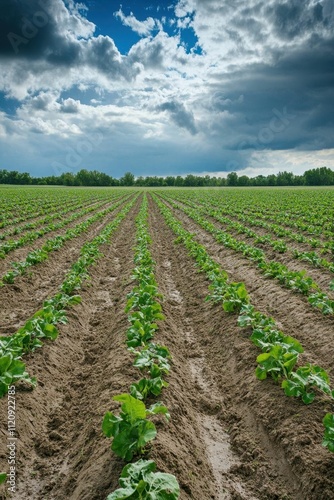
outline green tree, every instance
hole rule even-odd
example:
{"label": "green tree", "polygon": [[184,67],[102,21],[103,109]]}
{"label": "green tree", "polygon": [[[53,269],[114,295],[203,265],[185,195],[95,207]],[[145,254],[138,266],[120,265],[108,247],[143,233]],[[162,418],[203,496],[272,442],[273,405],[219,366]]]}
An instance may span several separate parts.
{"label": "green tree", "polygon": [[123,186],[133,186],[135,183],[135,179],[134,175],[130,172],[126,172],[122,178],[120,180],[120,184]]}
{"label": "green tree", "polygon": [[236,172],[230,172],[227,176],[227,185],[230,186],[237,186],[238,184],[238,176]]}

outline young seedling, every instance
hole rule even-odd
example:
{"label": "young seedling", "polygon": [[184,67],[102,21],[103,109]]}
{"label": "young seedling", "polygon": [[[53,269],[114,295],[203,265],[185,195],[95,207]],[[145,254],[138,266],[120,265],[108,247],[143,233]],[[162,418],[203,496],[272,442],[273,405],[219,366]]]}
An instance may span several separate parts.
{"label": "young seedling", "polygon": [[328,374],[325,370],[318,366],[309,364],[300,368],[290,374],[290,378],[282,382],[282,386],[287,396],[301,397],[302,401],[306,404],[312,403],[315,397],[315,393],[311,389],[316,387],[316,388],[334,398],[334,391],[331,390],[329,383],[330,383]]}
{"label": "young seedling", "polygon": [[135,463],[125,466],[120,477],[119,482],[121,487],[108,496],[106,500],[124,500],[128,499],[135,500],[178,500],[180,493],[180,489],[175,476],[166,473],[156,472],[156,466],[155,462],[140,459]]}
{"label": "young seedling", "polygon": [[165,415],[166,419],[169,419],[168,409],[164,406],[158,403],[146,409],[145,404],[141,401],[128,394],[122,394],[113,397],[113,400],[121,402],[121,414],[117,416],[110,412],[107,412],[103,420],[102,429],[106,437],[114,437],[111,448],[116,454],[128,462],[131,461],[134,455],[142,454],[144,448],[147,443],[155,438],[157,432],[154,423],[147,419],[148,416],[160,413]]}
{"label": "young seedling", "polygon": [[330,451],[334,453],[334,414],[327,413],[324,418],[323,422],[325,429],[322,445],[330,450],[328,451]]}

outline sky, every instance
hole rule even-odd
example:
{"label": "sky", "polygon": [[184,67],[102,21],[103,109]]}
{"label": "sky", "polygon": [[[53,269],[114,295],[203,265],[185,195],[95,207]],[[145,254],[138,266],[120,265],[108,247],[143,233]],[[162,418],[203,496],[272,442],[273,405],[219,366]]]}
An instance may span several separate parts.
{"label": "sky", "polygon": [[0,0],[0,169],[27,171],[36,176],[59,175],[65,172],[77,172],[83,168],[100,170],[118,178],[128,170],[137,175],[184,175],[188,174],[225,176],[231,171],[251,176],[272,174],[285,170],[300,174],[309,169],[324,166],[334,168],[334,0],[188,0],[144,1],[84,0],[78,3],[73,0]]}

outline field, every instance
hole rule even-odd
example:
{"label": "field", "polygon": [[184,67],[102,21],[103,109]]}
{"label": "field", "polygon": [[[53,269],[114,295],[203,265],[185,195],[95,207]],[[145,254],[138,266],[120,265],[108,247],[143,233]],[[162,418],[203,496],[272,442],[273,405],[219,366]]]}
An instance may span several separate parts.
{"label": "field", "polygon": [[[286,188],[159,189],[154,190],[98,188],[0,187],[0,460],[0,471],[8,474],[0,489],[0,497],[22,500],[102,500],[120,487],[119,480],[126,463],[137,463],[137,479],[128,480],[128,494],[113,494],[109,498],[205,500],[334,500],[334,188]],[[160,492],[155,496],[133,491],[140,487]],[[156,471],[144,472],[144,465],[153,468],[156,463]]]}

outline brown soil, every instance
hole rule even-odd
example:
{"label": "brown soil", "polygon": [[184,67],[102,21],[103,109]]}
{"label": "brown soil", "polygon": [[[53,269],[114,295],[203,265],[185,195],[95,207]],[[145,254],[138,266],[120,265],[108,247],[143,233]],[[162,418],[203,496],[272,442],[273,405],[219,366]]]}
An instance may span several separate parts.
{"label": "brown soil", "polygon": [[[330,411],[332,405],[320,398],[310,406],[305,406],[299,401],[286,397],[281,389],[271,381],[260,382],[254,376],[258,351],[248,340],[248,332],[236,327],[236,317],[225,314],[219,306],[203,302],[208,290],[206,280],[188,265],[189,258],[180,244],[172,251],[172,233],[168,230],[169,234],[163,241],[164,245],[169,244],[166,255],[174,255],[176,288],[182,291],[182,297],[189,298],[185,305],[186,315],[191,321],[191,331],[195,333],[186,357],[197,360],[193,369],[199,379],[199,388],[203,377],[208,387],[205,395],[214,401],[217,393],[222,408],[217,414],[218,419],[229,432],[233,451],[237,452],[239,463],[231,468],[243,487],[247,486],[246,494],[234,498],[251,498],[251,494],[260,499],[285,498],[329,499],[334,498],[334,457],[320,445],[323,431],[321,420],[325,410]],[[205,245],[211,255],[229,271],[233,280],[243,280],[251,294],[251,301],[259,310],[269,313],[265,305],[272,302],[280,313],[279,321],[286,318],[291,325],[296,319],[296,314],[289,316],[286,304],[282,305],[268,290],[261,290],[262,286],[273,286],[273,292],[286,293],[282,289],[258,276],[255,284],[249,267],[237,262],[236,256],[232,259],[231,253],[214,242],[211,237],[185,216],[177,214],[187,229],[197,234],[198,240]],[[328,368],[333,368],[333,346],[328,353],[328,334],[333,335],[333,321],[327,320],[312,312],[313,319],[322,330],[307,327],[308,343],[307,347],[296,329],[292,333],[286,322],[281,321],[284,330],[298,338],[307,350],[307,360],[314,361],[314,354],[321,342],[323,349],[315,361]],[[162,223],[155,223],[153,227],[162,227]],[[289,304],[296,298],[292,295]],[[192,348],[195,337],[194,354]]]}
{"label": "brown soil", "polygon": [[[181,245],[174,245],[175,236],[165,224],[150,196],[151,251],[156,262],[156,277],[164,299],[162,304],[166,319],[161,324],[155,340],[169,347],[173,357],[171,372],[161,400],[170,410],[171,420],[168,424],[158,416],[155,421],[158,431],[157,438],[148,449],[147,457],[155,460],[160,470],[175,474],[181,486],[181,500],[334,500],[334,456],[321,446],[322,430],[321,420],[325,410],[330,411],[330,404],[319,396],[312,405],[306,406],[297,400],[287,398],[279,387],[269,380],[260,383],[254,375],[258,351],[248,340],[249,331],[237,327],[236,316],[225,314],[220,306],[205,301],[209,285]],[[11,497],[17,500],[102,500],[118,486],[118,478],[125,463],[110,451],[110,442],[100,431],[105,411],[119,408],[111,399],[115,394],[128,391],[130,384],[140,377],[124,344],[127,320],[124,310],[127,293],[132,289],[133,249],[135,238],[134,218],[139,209],[140,199],[113,236],[110,244],[102,248],[104,256],[90,272],[92,279],[81,292],[82,304],[71,310],[68,325],[60,327],[60,337],[25,358],[29,373],[38,377],[38,387],[28,392],[22,383],[17,386],[17,493]],[[317,362],[328,369],[333,368],[334,340],[333,321],[309,309],[304,300],[262,277],[246,260],[223,248],[186,216],[175,212],[189,230],[196,232],[198,238],[236,281],[245,281],[252,303],[261,311],[274,315],[285,331],[299,339],[306,350],[305,359]],[[6,470],[7,450],[7,401],[5,397],[0,403],[1,435],[0,470]],[[29,317],[33,304],[22,303],[20,317]],[[13,315],[18,309],[14,292],[11,300]],[[33,297],[40,287],[25,292]],[[73,245],[79,249],[82,244],[78,238]],[[50,293],[57,285],[53,285],[45,293]]]}
{"label": "brown soil", "polygon": [[[264,229],[252,227],[243,222],[241,222],[245,227],[249,227],[257,236],[262,236],[270,234],[274,240],[285,241],[287,244],[288,249],[285,253],[280,253],[274,250],[272,246],[268,244],[254,244],[254,238],[249,238],[244,234],[238,232],[226,224],[224,224],[209,215],[201,214],[202,217],[205,218],[216,226],[216,228],[227,232],[236,240],[254,246],[264,251],[268,261],[275,261],[285,265],[292,271],[299,271],[306,270],[309,277],[311,277],[330,298],[333,295],[329,288],[330,282],[334,276],[332,272],[324,268],[317,268],[311,264],[293,257],[292,250],[297,249],[300,251],[311,251],[315,249],[294,242],[288,244],[286,238],[278,238],[273,235]],[[184,206],[189,208],[189,206],[178,201],[177,202],[180,206]],[[324,257],[331,262],[331,256],[328,254]],[[316,250],[321,258],[321,255],[318,248]]]}
{"label": "brown soil", "polygon": [[16,277],[15,284],[10,284],[0,287],[0,301],[1,305],[0,314],[0,335],[7,335],[16,332],[31,315],[41,307],[44,300],[49,296],[56,293],[57,290],[71,266],[80,256],[80,249],[86,242],[91,240],[100,233],[103,228],[114,219],[123,206],[123,204],[102,218],[91,225],[88,230],[77,237],[67,241],[59,251],[51,251],[47,260],[30,268],[26,275]]}
{"label": "brown soil", "polygon": [[[45,215],[44,216],[34,217],[25,221],[23,221],[17,225],[9,226],[0,229],[0,235],[6,232],[5,238],[0,241],[0,245],[10,239],[17,239],[24,235],[32,229],[25,229],[21,232],[17,234],[14,233],[15,229],[24,227],[26,224],[35,223],[39,222],[38,229],[43,228],[50,223],[40,222],[44,219]],[[79,205],[77,202],[66,205],[61,208],[61,211],[65,209],[69,211],[67,213],[53,219],[51,223],[56,222],[68,216],[85,208],[92,207],[97,204],[101,202],[101,200],[97,199],[94,202],[92,199]],[[55,213],[50,213],[49,216]]]}
{"label": "brown soil", "polygon": [[[55,237],[59,235],[64,235],[67,230],[73,228],[80,223],[90,218],[95,215],[95,214],[104,210],[116,203],[118,200],[106,203],[93,212],[89,212],[89,213],[76,219],[55,232],[53,231],[48,233],[34,241],[12,251],[7,254],[4,259],[0,259],[0,278],[4,274],[11,269],[11,262],[20,262],[24,261],[28,253],[33,250],[40,249],[44,245],[47,240]],[[98,220],[96,224],[100,224],[102,220]],[[69,212],[66,217],[71,215]],[[12,239],[17,239],[16,237]]]}
{"label": "brown soil", "polygon": [[[25,358],[28,372],[38,378],[37,388],[30,392],[18,388],[16,396],[17,414],[17,493],[12,497],[19,500],[32,499],[62,499],[66,498],[95,499],[105,498],[109,491],[116,488],[123,463],[109,451],[110,441],[102,436],[101,425],[104,413],[113,406],[111,402],[112,396],[120,392],[126,392],[135,375],[130,358],[124,346],[124,334],[127,324],[126,316],[123,312],[127,293],[131,290],[130,274],[133,266],[131,249],[134,243],[134,218],[139,206],[138,201],[109,244],[101,248],[105,256],[91,271],[91,282],[81,291],[82,303],[70,311],[68,325],[60,327],[60,334],[56,342],[46,342],[43,347]],[[2,461],[7,456],[5,430],[3,426],[1,455]],[[6,402],[4,398],[1,407],[1,421],[6,422]]]}

